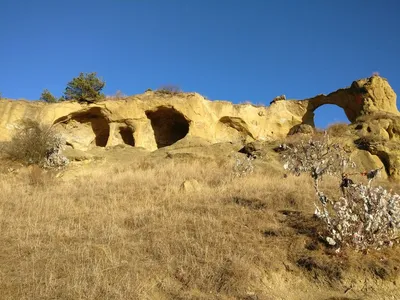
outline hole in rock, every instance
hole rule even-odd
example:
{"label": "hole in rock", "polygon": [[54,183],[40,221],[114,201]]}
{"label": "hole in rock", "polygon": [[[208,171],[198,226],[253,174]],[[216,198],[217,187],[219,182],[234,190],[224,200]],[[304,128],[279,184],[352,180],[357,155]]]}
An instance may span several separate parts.
{"label": "hole in rock", "polygon": [[109,123],[99,107],[94,107],[86,111],[80,112],[75,113],[70,115],[70,117],[63,117],[59,119],[54,122],[55,124],[59,122],[66,125],[75,123],[74,130],[78,132],[82,129],[85,133],[87,129],[92,132],[94,140],[95,145],[101,147],[106,147],[109,138],[110,130]]}
{"label": "hole in rock", "polygon": [[316,128],[322,129],[326,129],[331,125],[339,123],[343,123],[348,124],[350,123],[348,118],[342,108],[336,105],[332,104],[325,104],[321,106],[314,110],[314,123]]}
{"label": "hole in rock", "polygon": [[132,128],[128,127],[120,127],[119,130],[119,132],[124,143],[131,146],[135,146],[135,141],[133,136],[133,132]]}
{"label": "hole in rock", "polygon": [[160,148],[171,145],[178,141],[186,136],[189,130],[189,125],[190,121],[186,119],[184,115],[178,111],[173,108],[162,106],[153,111],[146,111],[146,116],[150,119],[157,145],[158,148]]}

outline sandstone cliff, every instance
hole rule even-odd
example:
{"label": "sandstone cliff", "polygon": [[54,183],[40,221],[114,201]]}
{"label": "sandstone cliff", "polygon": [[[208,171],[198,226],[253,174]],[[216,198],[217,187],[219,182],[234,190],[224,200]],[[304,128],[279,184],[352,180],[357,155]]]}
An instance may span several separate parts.
{"label": "sandstone cliff", "polygon": [[[327,95],[321,95],[303,100],[276,100],[269,106],[256,106],[249,104],[236,105],[226,101],[210,101],[196,93],[182,93],[174,95],[167,95],[154,92],[149,92],[119,100],[108,100],[93,104],[80,104],[76,102],[64,102],[51,104],[35,101],[0,100],[0,141],[10,140],[19,120],[28,118],[55,125],[65,137],[68,145],[75,149],[86,150],[95,147],[113,146],[123,144],[153,150],[171,145],[186,137],[199,137],[211,143],[226,142],[248,142],[256,140],[265,141],[284,138],[294,126],[301,124],[314,125],[314,110],[325,104],[335,104],[342,108],[353,125],[365,122],[376,122],[362,130],[357,129],[361,138],[372,134],[383,137],[385,141],[398,142],[400,130],[400,117],[396,104],[396,95],[386,79],[376,76],[370,78],[354,81],[349,87],[341,89]],[[400,154],[381,154],[394,152],[385,146],[385,150],[366,149],[379,156],[383,161],[389,174],[400,178]],[[396,162],[395,170],[391,172],[392,162]]]}

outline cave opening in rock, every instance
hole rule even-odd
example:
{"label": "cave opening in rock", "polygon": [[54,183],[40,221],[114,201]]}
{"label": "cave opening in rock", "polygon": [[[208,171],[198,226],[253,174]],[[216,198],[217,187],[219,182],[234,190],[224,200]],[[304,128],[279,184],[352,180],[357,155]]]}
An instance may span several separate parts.
{"label": "cave opening in rock", "polygon": [[381,151],[377,151],[376,155],[377,155],[382,162],[383,164],[387,175],[390,176],[391,174],[391,172],[390,165],[391,167],[390,158],[387,152]]}
{"label": "cave opening in rock", "polygon": [[107,145],[109,137],[110,132],[110,128],[109,123],[99,107],[95,107],[88,110],[74,113],[66,117],[63,117],[55,121],[55,123],[67,124],[71,124],[72,128],[78,132],[84,132],[89,129],[93,135],[93,140],[92,142],[95,146],[104,147]]}
{"label": "cave opening in rock", "polygon": [[119,130],[119,132],[123,141],[126,145],[135,146],[135,142],[133,134],[133,132],[132,128],[128,127],[120,127]]}
{"label": "cave opening in rock", "polygon": [[146,116],[150,119],[152,128],[153,128],[155,138],[158,148],[166,147],[173,144],[187,135],[189,128],[190,121],[186,119],[184,115],[178,111],[173,108],[161,106],[154,110],[150,111],[146,111]]}

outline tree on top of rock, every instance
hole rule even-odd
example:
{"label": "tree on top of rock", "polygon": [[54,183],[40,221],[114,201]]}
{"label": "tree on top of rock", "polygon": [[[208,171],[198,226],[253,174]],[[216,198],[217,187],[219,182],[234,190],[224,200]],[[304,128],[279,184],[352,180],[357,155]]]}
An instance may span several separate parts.
{"label": "tree on top of rock", "polygon": [[42,93],[40,97],[40,100],[44,101],[48,103],[53,103],[57,102],[57,98],[52,94],[51,93],[48,89],[45,89]]}
{"label": "tree on top of rock", "polygon": [[64,100],[76,100],[79,102],[86,102],[90,103],[95,102],[103,98],[104,98],[104,94],[99,92],[105,87],[105,82],[99,78],[98,78],[96,72],[91,73],[82,73],[77,77],[72,79],[68,84],[65,90],[64,95]]}

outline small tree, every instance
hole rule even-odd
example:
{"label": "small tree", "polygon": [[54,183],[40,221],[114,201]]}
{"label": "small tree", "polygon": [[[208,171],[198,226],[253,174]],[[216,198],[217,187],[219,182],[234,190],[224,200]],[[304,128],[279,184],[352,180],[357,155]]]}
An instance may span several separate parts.
{"label": "small tree", "polygon": [[82,73],[77,77],[72,79],[68,84],[65,90],[64,95],[65,100],[76,100],[80,102],[95,102],[103,98],[105,95],[99,92],[105,87],[105,82],[99,78],[95,72],[92,73]]}
{"label": "small tree", "polygon": [[42,93],[40,99],[40,100],[44,101],[48,103],[53,103],[57,102],[57,98],[53,95],[52,95],[48,89],[45,89]]}
{"label": "small tree", "polygon": [[345,168],[349,165],[350,161],[348,153],[337,143],[331,143],[327,134],[322,135],[324,136],[315,137],[308,140],[302,139],[295,143],[290,145],[282,145],[283,150],[282,155],[284,162],[284,168],[293,172],[297,175],[301,173],[309,173],[314,180],[315,188],[318,189],[319,183],[324,174],[336,175],[344,172]]}

